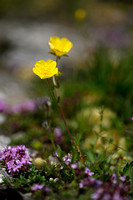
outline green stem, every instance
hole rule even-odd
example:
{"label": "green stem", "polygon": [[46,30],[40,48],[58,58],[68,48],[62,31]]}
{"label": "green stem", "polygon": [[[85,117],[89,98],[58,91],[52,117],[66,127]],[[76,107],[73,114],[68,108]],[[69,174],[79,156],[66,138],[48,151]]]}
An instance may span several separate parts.
{"label": "green stem", "polygon": [[59,89],[57,88],[57,84],[55,78],[55,76],[52,77],[52,78],[54,86],[56,87],[56,92],[58,100],[60,96],[59,93]]}
{"label": "green stem", "polygon": [[[80,150],[78,145],[77,145],[73,139],[73,138],[69,129],[67,125],[63,111],[61,107],[60,103],[57,103],[57,105],[58,107],[62,118],[65,126],[68,134],[71,139],[71,140],[78,152],[81,159],[81,161],[85,162],[84,159],[84,158]],[[55,94],[52,88],[48,79],[47,80],[48,84],[53,95],[55,101],[57,102],[57,99]],[[59,97],[57,93],[56,92],[57,96],[58,97]]]}
{"label": "green stem", "polygon": [[130,189],[133,195],[133,166],[130,173]]}
{"label": "green stem", "polygon": [[55,102],[57,102],[57,100],[53,90],[48,79],[46,79],[50,89],[54,98]]}
{"label": "green stem", "polygon": [[[53,83],[56,88],[57,99],[61,98],[60,97],[59,92],[59,88],[58,90],[56,81],[55,76],[52,77]],[[57,67],[58,65],[58,63],[59,57],[56,57]]]}
{"label": "green stem", "polygon": [[77,145],[73,139],[73,138],[69,129],[67,125],[63,111],[59,102],[57,105],[60,111],[61,116],[63,120],[65,126],[68,134],[71,139],[72,142],[76,148],[80,156],[81,160],[85,161],[84,160],[84,159],[78,145]]}
{"label": "green stem", "polygon": [[50,132],[50,139],[54,149],[56,152],[56,148],[53,137],[52,132]]}

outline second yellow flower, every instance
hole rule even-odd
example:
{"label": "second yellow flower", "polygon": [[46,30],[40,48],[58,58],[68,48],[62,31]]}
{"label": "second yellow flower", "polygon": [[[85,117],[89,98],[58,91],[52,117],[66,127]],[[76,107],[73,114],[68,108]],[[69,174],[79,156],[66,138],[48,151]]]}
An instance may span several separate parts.
{"label": "second yellow flower", "polygon": [[56,55],[58,57],[60,57],[68,54],[68,53],[71,49],[73,45],[67,38],[60,38],[56,36],[52,37],[51,37],[48,44],[49,44],[50,49],[52,53]]}

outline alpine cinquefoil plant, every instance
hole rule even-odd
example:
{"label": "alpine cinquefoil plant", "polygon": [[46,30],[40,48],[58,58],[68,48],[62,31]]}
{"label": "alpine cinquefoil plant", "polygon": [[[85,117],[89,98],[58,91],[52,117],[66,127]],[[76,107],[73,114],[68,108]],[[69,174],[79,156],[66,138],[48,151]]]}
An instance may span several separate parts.
{"label": "alpine cinquefoil plant", "polygon": [[[50,89],[53,95],[55,101],[56,101],[62,118],[68,134],[70,137],[72,142],[76,148],[80,156],[80,158],[83,162],[84,160],[84,159],[80,151],[79,147],[75,142],[71,134],[66,122],[64,114],[59,101],[60,97],[59,92],[59,87],[57,84],[57,82],[55,76],[60,76],[61,74],[58,69],[57,64],[58,64],[58,60],[63,56],[66,56],[71,49],[73,45],[67,38],[60,38],[56,36],[52,37],[50,37],[50,39],[48,43],[52,54],[55,56],[56,56],[56,61],[50,60],[50,59],[46,61],[42,60],[39,61],[35,63],[35,67],[33,68],[33,72],[42,79],[46,79],[48,83]],[[49,78],[50,78],[52,77],[54,87],[52,86],[51,85],[48,79]],[[56,91],[56,95],[55,93]],[[54,90],[55,89],[57,90]]]}

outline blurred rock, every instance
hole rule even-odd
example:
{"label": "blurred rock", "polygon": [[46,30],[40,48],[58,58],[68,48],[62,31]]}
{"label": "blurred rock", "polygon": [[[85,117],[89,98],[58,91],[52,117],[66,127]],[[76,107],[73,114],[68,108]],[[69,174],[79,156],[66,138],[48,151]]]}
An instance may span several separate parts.
{"label": "blurred rock", "polygon": [[11,73],[4,71],[0,71],[0,99],[4,100],[6,103],[12,105],[24,102],[26,100],[28,100],[28,96],[26,90],[26,85],[14,77]]}
{"label": "blurred rock", "polygon": [[2,135],[0,135],[0,149],[2,149],[7,145],[10,143],[11,139],[9,137]]}
{"label": "blurred rock", "polygon": [[1,113],[0,114],[0,124],[4,123],[6,119],[6,118],[5,114]]}

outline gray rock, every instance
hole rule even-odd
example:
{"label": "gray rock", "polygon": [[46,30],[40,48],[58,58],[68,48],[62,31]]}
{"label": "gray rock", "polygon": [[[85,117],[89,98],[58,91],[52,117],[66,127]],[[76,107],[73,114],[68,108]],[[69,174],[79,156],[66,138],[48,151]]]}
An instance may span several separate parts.
{"label": "gray rock", "polygon": [[0,149],[2,149],[10,143],[11,139],[9,137],[2,135],[0,135]]}
{"label": "gray rock", "polygon": [[26,85],[13,76],[14,75],[10,73],[2,70],[0,72],[0,99],[4,100],[6,103],[12,105],[22,103],[24,101],[28,100],[28,96],[26,90]]}

